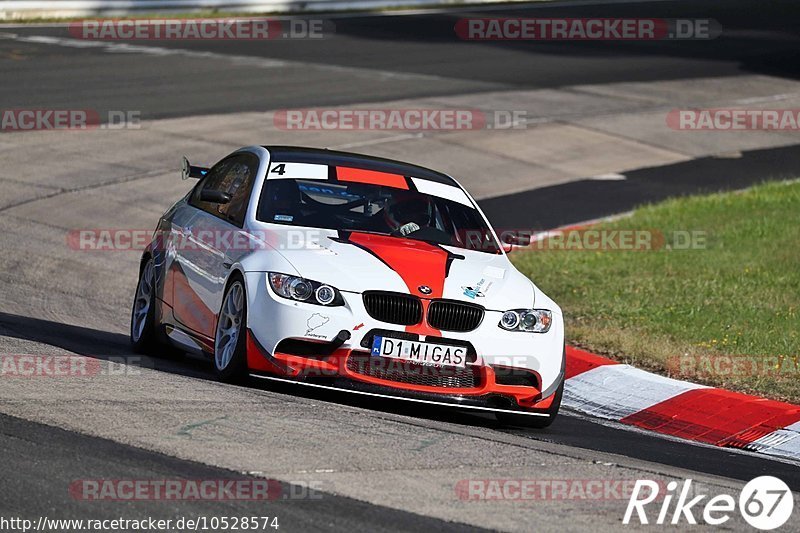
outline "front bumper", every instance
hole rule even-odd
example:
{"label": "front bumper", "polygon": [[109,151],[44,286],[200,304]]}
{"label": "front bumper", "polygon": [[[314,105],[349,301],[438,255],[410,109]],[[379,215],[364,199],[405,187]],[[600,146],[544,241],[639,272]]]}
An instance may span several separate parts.
{"label": "front bumper", "polygon": [[544,398],[540,387],[498,384],[498,374],[492,366],[472,364],[465,369],[426,366],[371,356],[368,351],[339,348],[328,354],[299,356],[280,352],[270,354],[258,342],[252,332],[248,330],[247,347],[248,368],[253,377],[274,379],[316,387],[340,390],[362,394],[471,409],[528,413],[545,412],[551,405],[555,397],[555,392]]}
{"label": "front bumper", "polygon": [[[275,295],[267,285],[265,273],[250,272],[246,275],[248,300],[248,365],[251,373],[259,377],[271,377],[309,385],[387,397],[396,397],[431,403],[493,410],[534,413],[549,408],[563,379],[563,324],[560,313],[554,313],[554,323],[547,334],[509,332],[497,327],[501,312],[488,311],[479,327],[467,333],[441,331],[441,337],[418,335],[418,341],[469,344],[472,356],[466,370],[461,371],[448,367],[424,367],[371,356],[369,348],[372,335],[377,331],[408,335],[402,326],[374,320],[366,311],[360,294],[344,293],[345,306],[326,307],[288,300]],[[498,376],[509,369],[523,369],[532,377],[527,384],[512,384]],[[290,343],[303,344],[304,350],[287,349]]]}

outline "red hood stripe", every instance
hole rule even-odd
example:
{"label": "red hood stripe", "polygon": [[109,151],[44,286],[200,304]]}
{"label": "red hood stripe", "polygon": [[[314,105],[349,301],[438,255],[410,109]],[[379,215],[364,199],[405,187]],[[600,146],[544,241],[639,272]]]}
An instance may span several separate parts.
{"label": "red hood stripe", "polygon": [[[447,266],[449,253],[442,248],[425,242],[379,235],[360,233],[353,232],[348,239],[355,244],[367,249],[382,260],[402,278],[406,285],[410,294],[432,299],[442,298],[447,271]],[[441,336],[439,331],[430,327],[424,320],[422,324],[406,327],[407,331],[419,334]],[[426,295],[420,293],[419,287],[424,285],[430,287],[432,292]],[[427,302],[423,300],[424,311],[427,316]]]}

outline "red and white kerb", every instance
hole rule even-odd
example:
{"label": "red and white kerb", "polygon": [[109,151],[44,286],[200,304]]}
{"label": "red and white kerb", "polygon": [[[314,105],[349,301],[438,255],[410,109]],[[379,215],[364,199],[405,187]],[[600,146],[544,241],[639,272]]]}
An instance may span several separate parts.
{"label": "red and white kerb", "polygon": [[567,365],[565,389],[563,399],[564,406],[596,417],[611,420],[666,435],[723,447],[738,448],[800,461],[800,406],[677,380],[651,373],[567,346]]}

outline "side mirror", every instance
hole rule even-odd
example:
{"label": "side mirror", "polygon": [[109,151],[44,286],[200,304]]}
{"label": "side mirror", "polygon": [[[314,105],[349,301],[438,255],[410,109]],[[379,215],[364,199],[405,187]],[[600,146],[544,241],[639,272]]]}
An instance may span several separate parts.
{"label": "side mirror", "polygon": [[504,251],[508,252],[512,251],[514,246],[519,246],[521,247],[530,245],[532,241],[532,237],[530,233],[510,232],[503,232],[500,237],[501,243],[502,241]]}
{"label": "side mirror", "polygon": [[204,189],[200,191],[200,201],[204,202],[220,204],[226,204],[230,202],[231,198],[230,194],[222,191],[209,189]]}
{"label": "side mirror", "polygon": [[182,161],[181,177],[184,180],[191,178],[198,179],[204,177],[207,173],[209,169],[204,167],[194,166],[191,165],[187,157],[183,156]]}

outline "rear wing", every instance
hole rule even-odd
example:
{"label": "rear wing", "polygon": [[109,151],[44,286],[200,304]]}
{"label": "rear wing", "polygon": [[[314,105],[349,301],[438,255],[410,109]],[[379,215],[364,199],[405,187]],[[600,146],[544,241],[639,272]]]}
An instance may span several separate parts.
{"label": "rear wing", "polygon": [[191,178],[198,179],[202,178],[209,172],[209,168],[191,165],[188,159],[184,156],[182,160],[182,167],[181,176],[183,180]]}

